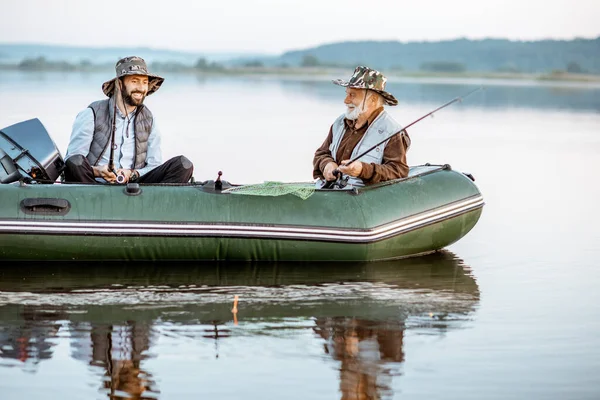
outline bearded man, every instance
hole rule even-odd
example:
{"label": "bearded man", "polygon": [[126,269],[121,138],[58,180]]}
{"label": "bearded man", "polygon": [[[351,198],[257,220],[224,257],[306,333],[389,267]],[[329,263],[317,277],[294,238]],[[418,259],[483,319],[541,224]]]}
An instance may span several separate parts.
{"label": "bearded man", "polygon": [[162,164],[161,137],[152,113],[143,103],[145,98],[158,90],[164,81],[162,77],[149,73],[145,62],[142,58],[133,56],[120,59],[116,65],[116,77],[104,83],[101,88],[108,99],[94,102],[76,116],[66,156],[65,181],[70,182],[90,183],[101,182],[115,183],[119,175],[119,183],[135,182],[144,183],[185,183],[192,177],[193,164],[184,156],[175,157]]}
{"label": "bearded man", "polygon": [[315,153],[313,161],[313,177],[328,181],[336,180],[334,173],[336,169],[350,177],[348,184],[359,186],[406,177],[409,171],[406,159],[406,152],[410,144],[410,137],[404,132],[393,137],[349,165],[344,165],[351,159],[357,156],[393,134],[399,132],[402,128],[384,109],[384,105],[394,106],[399,103],[393,95],[385,91],[386,77],[380,72],[364,66],[357,66],[349,81],[333,80],[334,84],[346,87],[346,96],[344,102],[346,106],[346,112],[338,117],[330,128],[328,136]]}

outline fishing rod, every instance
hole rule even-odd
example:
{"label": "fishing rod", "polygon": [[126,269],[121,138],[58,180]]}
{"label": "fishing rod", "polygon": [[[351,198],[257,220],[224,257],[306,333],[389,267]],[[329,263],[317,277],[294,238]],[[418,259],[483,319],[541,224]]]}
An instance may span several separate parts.
{"label": "fishing rod", "polygon": [[[115,141],[116,126],[117,104],[116,94],[115,92],[112,123],[111,142],[110,146],[111,146],[109,157],[108,169],[115,174],[117,183],[121,184],[125,183],[125,175],[117,173],[114,167],[114,151],[117,147]],[[115,89],[116,92],[116,86]]]}
{"label": "fishing rod", "polygon": [[[393,137],[403,132],[406,133],[406,130],[420,121],[432,115],[446,107],[456,102],[460,102],[467,97],[476,92],[483,89],[483,87],[478,87],[465,95],[457,97],[451,100],[430,112],[424,115],[411,123],[402,129],[376,144],[362,153],[353,158],[342,166],[346,166],[356,161],[368,153],[373,150],[378,146],[389,140]],[[332,172],[340,181],[342,173],[337,168]]]}
{"label": "fishing rod", "polygon": [[114,104],[113,109],[112,124],[110,144],[110,149],[108,167],[109,171],[114,173],[117,175],[114,169],[114,151],[116,147],[115,143],[116,123],[116,115],[117,111],[116,100],[116,94],[115,92]]}

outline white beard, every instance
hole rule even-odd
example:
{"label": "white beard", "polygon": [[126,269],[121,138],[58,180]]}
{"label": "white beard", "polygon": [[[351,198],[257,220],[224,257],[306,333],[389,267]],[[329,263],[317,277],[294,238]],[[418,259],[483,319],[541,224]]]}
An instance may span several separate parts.
{"label": "white beard", "polygon": [[[356,120],[366,109],[365,105],[366,106],[365,102],[366,101],[361,101],[359,106],[354,106],[353,104],[349,105],[346,105],[345,115],[345,119],[346,118],[350,120]],[[369,91],[366,95],[366,96],[365,100],[368,100],[371,96],[372,95]]]}
{"label": "white beard", "polygon": [[362,110],[362,107],[358,107],[354,106],[353,107],[347,106],[345,112],[345,118],[349,120],[356,120],[364,110]]}

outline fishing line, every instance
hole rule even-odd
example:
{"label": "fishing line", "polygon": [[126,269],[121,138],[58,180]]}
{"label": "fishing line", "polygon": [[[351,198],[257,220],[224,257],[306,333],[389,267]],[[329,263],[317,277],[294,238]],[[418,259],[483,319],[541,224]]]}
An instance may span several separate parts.
{"label": "fishing line", "polygon": [[[467,97],[476,92],[484,88],[481,86],[462,96],[457,97],[451,100],[430,112],[424,115],[411,123],[399,131],[391,135],[390,136],[374,145],[362,153],[356,156],[341,166],[347,166],[356,161],[376,148],[380,145],[389,140],[393,137],[397,135],[402,133],[406,133],[406,130],[420,121],[434,114],[439,111],[448,106],[456,102],[460,102]],[[339,169],[335,169],[332,173],[340,179],[342,174]]]}

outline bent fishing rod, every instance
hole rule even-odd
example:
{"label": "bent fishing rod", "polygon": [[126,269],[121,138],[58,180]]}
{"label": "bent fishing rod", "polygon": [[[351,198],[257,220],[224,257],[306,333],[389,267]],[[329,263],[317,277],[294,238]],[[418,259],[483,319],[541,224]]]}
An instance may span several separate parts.
{"label": "bent fishing rod", "polygon": [[[379,142],[373,146],[362,153],[356,156],[342,166],[346,166],[356,161],[380,145],[389,140],[395,136],[403,132],[406,133],[406,130],[420,121],[432,115],[446,107],[456,102],[460,102],[467,97],[476,92],[484,88],[481,86],[464,95],[457,97],[449,101],[441,106],[426,114],[411,123],[399,131],[391,135],[385,139]],[[332,173],[340,179],[341,172],[336,168]]]}

